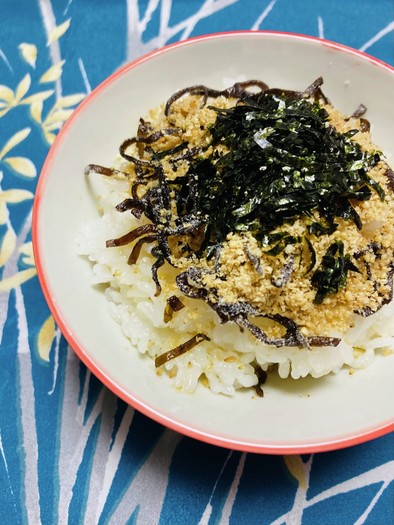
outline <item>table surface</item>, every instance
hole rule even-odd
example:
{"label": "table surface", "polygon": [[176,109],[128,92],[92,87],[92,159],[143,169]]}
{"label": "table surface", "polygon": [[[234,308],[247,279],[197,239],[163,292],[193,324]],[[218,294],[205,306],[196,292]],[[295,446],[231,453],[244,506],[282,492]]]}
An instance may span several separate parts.
{"label": "table surface", "polygon": [[0,0],[0,375],[0,525],[105,523],[124,524],[303,524],[307,525],[364,524],[388,525],[394,523],[394,442],[392,434],[348,449],[305,456],[268,456],[225,450],[184,437],[146,418],[114,396],[80,363],[55,326],[38,284],[31,245],[31,209],[39,171],[56,134],[78,103],[105,78],[124,63],[165,44],[201,34],[230,30],[263,29],[295,32],[323,37],[360,49],[388,63],[394,65],[394,0],[114,0],[109,2],[88,0]]}

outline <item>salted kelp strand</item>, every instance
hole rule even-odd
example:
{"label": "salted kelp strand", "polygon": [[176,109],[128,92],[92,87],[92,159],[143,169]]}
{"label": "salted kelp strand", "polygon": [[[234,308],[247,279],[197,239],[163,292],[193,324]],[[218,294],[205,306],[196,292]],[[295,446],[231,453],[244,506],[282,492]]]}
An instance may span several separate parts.
{"label": "salted kelp strand", "polygon": [[176,347],[165,353],[158,356],[155,360],[155,366],[159,367],[171,360],[182,355],[190,350],[196,346],[203,341],[207,341],[211,340],[204,334],[198,333],[190,339]]}

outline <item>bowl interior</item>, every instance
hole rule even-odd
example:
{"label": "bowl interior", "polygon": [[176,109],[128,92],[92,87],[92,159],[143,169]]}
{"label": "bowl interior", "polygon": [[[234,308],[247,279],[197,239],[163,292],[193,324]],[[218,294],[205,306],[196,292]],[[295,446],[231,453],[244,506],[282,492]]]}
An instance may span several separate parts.
{"label": "bowl interior", "polygon": [[95,90],[81,105],[65,125],[49,154],[40,178],[34,210],[34,246],[39,275],[48,303],[61,329],[80,357],[103,382],[124,399],[149,416],[177,430],[212,443],[257,452],[289,452],[321,450],[352,444],[388,431],[394,419],[394,407],[391,399],[394,356],[377,359],[371,367],[351,375],[347,371],[318,380],[281,381],[273,378],[265,388],[265,398],[256,398],[251,391],[238,394],[233,399],[214,395],[201,387],[193,395],[178,393],[166,379],[155,374],[153,362],[139,355],[121,334],[119,326],[111,318],[102,292],[90,285],[91,271],[89,262],[76,255],[76,239],[83,223],[98,214],[94,196],[94,184],[82,174],[88,163],[111,165],[121,142],[135,134],[138,120],[180,88],[196,84],[204,84],[220,90],[239,80],[260,79],[272,87],[303,90],[319,76],[324,78],[323,90],[337,108],[350,115],[362,102],[368,109],[367,118],[372,122],[372,137],[386,154],[389,162],[394,152],[394,106],[391,102],[394,89],[394,71],[365,56],[326,42],[297,36],[254,32],[225,34],[196,39],[166,48],[123,68]]}

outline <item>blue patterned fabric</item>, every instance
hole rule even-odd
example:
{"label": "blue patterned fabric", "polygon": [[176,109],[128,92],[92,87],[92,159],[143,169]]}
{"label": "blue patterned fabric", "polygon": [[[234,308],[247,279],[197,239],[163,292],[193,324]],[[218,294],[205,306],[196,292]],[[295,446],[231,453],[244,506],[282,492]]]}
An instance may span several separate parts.
{"label": "blue patterned fabric", "polygon": [[162,45],[196,35],[238,29],[259,29],[289,31],[324,37],[365,51],[394,65],[394,0],[108,0],[0,0],[0,425],[0,525],[37,524],[172,524],[177,525],[218,524],[389,525],[394,523],[394,442],[392,434],[346,450],[305,456],[273,456],[248,454],[217,448],[176,434],[134,411],[105,389],[78,360],[55,326],[37,281],[31,244],[31,209],[39,171],[57,132],[79,102],[96,86],[122,64]]}

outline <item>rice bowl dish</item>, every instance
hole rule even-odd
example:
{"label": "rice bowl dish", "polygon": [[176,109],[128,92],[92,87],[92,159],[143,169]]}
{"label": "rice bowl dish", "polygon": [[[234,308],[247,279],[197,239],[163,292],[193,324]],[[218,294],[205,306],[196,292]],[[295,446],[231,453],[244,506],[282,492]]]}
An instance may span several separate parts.
{"label": "rice bowl dish", "polygon": [[[111,169],[125,161],[115,157],[121,143],[137,134],[140,117],[148,119],[151,108],[157,108],[183,86],[204,85],[220,91],[248,79],[262,79],[269,85],[301,91],[320,75],[324,78],[324,92],[344,115],[351,115],[361,102],[367,107],[373,141],[379,146],[383,160],[392,166],[393,154],[394,112],[390,103],[394,80],[393,69],[373,58],[335,43],[304,36],[256,31],[203,36],[165,47],[124,66],[99,86],[84,100],[62,128],[45,162],[38,184],[33,211],[33,248],[39,280],[46,300],[58,326],[76,355],[106,387],[136,410],[171,429],[211,444],[249,452],[281,454],[307,453],[331,450],[367,441],[392,431],[394,418],[392,392],[394,356],[391,352],[391,303],[384,305],[376,314],[358,319],[361,333],[353,326],[347,334],[356,342],[365,343],[366,332],[372,347],[349,356],[349,363],[322,363],[326,370],[339,368],[337,373],[329,373],[315,379],[307,370],[314,367],[316,376],[322,372],[316,362],[301,369],[296,362],[300,355],[296,346],[285,350],[293,354],[291,366],[284,364],[281,373],[286,376],[286,365],[291,370],[284,380],[278,374],[278,364],[268,366],[266,384],[259,368],[258,384],[240,388],[230,376],[227,389],[223,373],[217,389],[231,395],[213,395],[204,373],[192,393],[188,395],[186,373],[183,381],[177,364],[193,355],[189,351],[156,367],[156,360],[200,333],[182,331],[172,340],[161,339],[186,313],[186,307],[179,309],[176,300],[165,301],[175,295],[183,304],[189,302],[212,320],[211,327],[204,327],[191,351],[197,353],[212,343],[201,338],[205,328],[221,332],[224,346],[230,348],[232,339],[250,336],[248,327],[240,335],[240,327],[232,321],[220,324],[217,313],[204,301],[183,296],[178,288],[166,291],[166,268],[172,269],[169,263],[158,268],[157,276],[162,287],[157,310],[152,307],[151,298],[157,291],[151,275],[156,242],[142,244],[137,264],[126,264],[136,246],[148,233],[127,246],[106,247],[106,243],[132,231],[137,223],[130,210],[121,213],[114,209],[130,191],[129,182],[97,173],[82,174],[89,162]],[[123,311],[125,326],[129,308],[116,293],[118,287],[108,269],[111,265],[120,268],[132,280],[137,266],[145,278],[127,288],[127,294],[142,295],[141,305],[130,318],[135,327],[130,336],[145,349],[150,335],[161,342],[154,353],[143,353],[124,335],[116,316]],[[288,359],[279,347],[269,347],[281,363]],[[346,261],[347,246],[341,255],[339,245],[333,259]],[[312,359],[321,350],[311,344],[307,359]],[[152,329],[151,311],[157,311],[158,328]],[[103,217],[103,208],[116,220],[109,224]],[[359,274],[348,268],[347,283]],[[188,269],[178,268],[167,276],[172,278]],[[264,331],[261,321],[250,317],[250,321]],[[189,66],[204,61],[204,71]],[[248,250],[257,269],[258,263],[254,251]],[[332,355],[333,347],[326,346],[324,356]],[[257,395],[259,385],[265,394],[263,400]],[[106,299],[113,289],[116,302]],[[313,288],[311,298],[313,303],[318,288]],[[304,59],[302,68],[298,67],[300,55]],[[94,278],[108,284],[93,284]],[[322,304],[334,296],[328,293]],[[318,263],[308,277],[321,267]],[[263,146],[265,137],[256,137]],[[297,368],[301,378],[293,378]],[[98,276],[91,270],[96,263]],[[132,144],[126,153],[132,155]],[[373,199],[380,197],[372,190]],[[150,222],[142,214],[140,220]],[[256,337],[250,343],[256,347]]]}
{"label": "rice bowl dish", "polygon": [[[133,346],[156,361],[156,373],[168,375],[177,390],[193,393],[199,381],[215,393],[234,394],[236,390],[253,387],[260,396],[267,373],[278,373],[281,378],[321,377],[346,367],[350,373],[370,365],[377,353],[384,355],[394,352],[392,286],[394,203],[392,193],[393,174],[384,157],[372,143],[363,107],[350,116],[343,115],[332,106],[321,90],[322,78],[300,94],[265,87],[261,81],[246,82],[221,92],[200,86],[184,89],[172,96],[167,103],[141,119],[136,137],[124,141],[114,165],[109,168],[93,164],[87,167],[87,176],[100,178],[98,202],[102,217],[85,225],[78,240],[78,252],[93,261],[93,283],[104,285],[110,311]],[[301,140],[302,132],[294,129],[294,114],[302,121],[302,111],[314,110],[304,118],[314,118],[319,111],[323,135],[329,129],[329,140],[344,140],[341,149],[356,155],[343,161],[351,164],[351,179],[345,206],[342,187],[336,189],[335,199],[330,195],[330,206],[339,209],[337,214],[327,211],[328,198],[322,203],[328,182],[324,179],[324,191],[316,187],[314,165],[295,169],[291,164],[298,155],[294,152],[278,167],[283,172],[274,182],[285,180],[286,199],[292,183],[295,202],[287,202],[282,193],[275,202],[275,216],[283,214],[284,219],[267,227],[267,211],[254,213],[249,202],[236,202],[223,223],[227,225],[235,214],[238,222],[222,234],[214,229],[208,218],[198,221],[199,210],[193,214],[174,201],[176,193],[185,193],[192,183],[184,180],[189,173],[195,178],[201,162],[206,172],[209,158],[223,181],[230,154],[227,135],[213,141],[220,118],[227,124],[235,120],[234,107],[243,112],[244,122],[256,120],[253,111],[262,111],[262,98],[280,111],[252,129],[252,148],[265,158],[259,160],[259,169],[271,169],[267,152],[272,151],[275,138],[272,122],[286,122],[283,111],[293,118],[286,133]],[[151,223],[158,200],[154,175],[160,169],[169,185],[172,201],[156,213],[157,225]],[[165,249],[150,246],[171,221],[172,226]],[[316,202],[301,202],[300,192],[318,194]],[[329,267],[329,282],[324,261],[341,267],[342,273]],[[308,209],[289,215],[289,208],[307,205]],[[155,200],[147,212],[146,200],[153,195]],[[333,147],[331,143],[321,154],[325,159]],[[364,179],[355,181],[355,173],[363,173]],[[242,180],[242,190],[246,195],[247,183]],[[231,183],[221,198],[231,193]],[[211,222],[216,225],[221,218],[216,215]],[[183,231],[179,226],[181,219],[187,224]],[[342,153],[337,150],[331,163]],[[197,198],[181,196],[185,201]],[[336,173],[333,181],[343,176]],[[310,161],[309,151],[303,155]]]}

